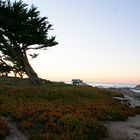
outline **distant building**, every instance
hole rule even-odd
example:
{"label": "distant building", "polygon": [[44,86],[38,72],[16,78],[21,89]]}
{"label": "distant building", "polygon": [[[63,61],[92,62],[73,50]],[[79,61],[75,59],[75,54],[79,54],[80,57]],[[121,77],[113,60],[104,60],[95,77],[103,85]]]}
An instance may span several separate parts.
{"label": "distant building", "polygon": [[80,85],[84,82],[82,80],[78,79],[72,79],[72,84],[75,85]]}

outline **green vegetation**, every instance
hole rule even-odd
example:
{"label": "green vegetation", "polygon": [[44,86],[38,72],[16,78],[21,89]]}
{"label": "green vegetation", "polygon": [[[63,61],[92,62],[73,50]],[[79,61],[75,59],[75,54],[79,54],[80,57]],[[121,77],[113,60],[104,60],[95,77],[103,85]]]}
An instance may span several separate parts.
{"label": "green vegetation", "polygon": [[[30,137],[30,140],[83,140],[97,140],[107,136],[107,130],[103,123],[104,121],[111,120],[125,120],[128,116],[133,115],[138,111],[134,108],[131,108],[124,104],[121,104],[117,101],[112,99],[113,96],[122,96],[121,94],[112,92],[112,91],[90,87],[75,86],[62,83],[64,82],[58,83],[48,82],[42,86],[36,86],[31,84],[28,79],[12,78],[0,78],[0,115],[12,118],[17,124],[19,129],[23,132]],[[3,128],[0,128],[0,137],[4,136],[2,133]]]}

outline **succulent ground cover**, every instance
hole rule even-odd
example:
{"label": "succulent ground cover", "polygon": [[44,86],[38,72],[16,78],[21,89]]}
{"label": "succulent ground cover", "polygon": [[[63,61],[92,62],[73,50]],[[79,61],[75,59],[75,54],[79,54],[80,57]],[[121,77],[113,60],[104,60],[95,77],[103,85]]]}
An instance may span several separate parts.
{"label": "succulent ground cover", "polygon": [[[132,108],[124,104],[120,104],[119,102],[112,99],[113,96],[122,96],[122,94],[116,93],[106,89],[102,89],[90,87],[80,86],[74,86],[62,83],[55,83],[51,82],[43,86],[35,86],[30,84],[28,80],[23,80],[10,78],[8,79],[0,78],[0,115],[5,117],[9,117],[13,119],[17,124],[18,128],[23,132],[30,137],[30,140],[80,140],[96,140],[107,136],[107,130],[103,123],[104,121],[108,121],[126,120],[128,116],[132,116],[139,111],[137,108]],[[0,127],[0,137],[1,137],[3,129],[9,130],[6,128]],[[1,125],[1,119],[0,122]]]}

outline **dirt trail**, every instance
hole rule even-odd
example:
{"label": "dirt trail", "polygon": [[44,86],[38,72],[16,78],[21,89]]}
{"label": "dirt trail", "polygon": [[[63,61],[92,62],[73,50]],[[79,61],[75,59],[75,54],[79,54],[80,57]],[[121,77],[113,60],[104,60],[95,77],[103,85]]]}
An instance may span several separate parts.
{"label": "dirt trail", "polygon": [[10,131],[9,135],[7,136],[5,140],[27,140],[28,139],[27,136],[26,136],[17,128],[16,123],[12,121],[8,118],[4,118],[4,119],[7,123],[9,125]]}
{"label": "dirt trail", "polygon": [[140,115],[136,115],[135,117],[131,117],[126,121],[113,122],[109,122],[105,124],[107,126],[108,130],[109,137],[103,140],[140,140]]}

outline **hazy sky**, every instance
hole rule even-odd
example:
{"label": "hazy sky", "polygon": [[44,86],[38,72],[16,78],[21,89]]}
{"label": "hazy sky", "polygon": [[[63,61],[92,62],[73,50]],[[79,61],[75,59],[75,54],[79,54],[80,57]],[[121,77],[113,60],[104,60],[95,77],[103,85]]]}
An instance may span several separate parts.
{"label": "hazy sky", "polygon": [[40,77],[56,81],[69,81],[74,78],[78,78],[86,81],[99,82],[140,83],[140,0],[22,0],[29,4],[33,4],[39,8],[37,9],[41,12],[41,16],[47,16],[49,21],[53,24],[54,30],[49,33],[56,36],[56,40],[60,43],[57,46],[50,48],[46,51],[41,51],[40,55],[35,59],[30,61],[33,67]]}

